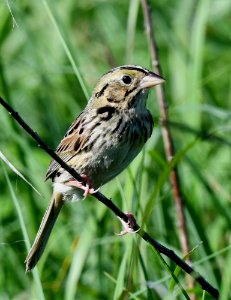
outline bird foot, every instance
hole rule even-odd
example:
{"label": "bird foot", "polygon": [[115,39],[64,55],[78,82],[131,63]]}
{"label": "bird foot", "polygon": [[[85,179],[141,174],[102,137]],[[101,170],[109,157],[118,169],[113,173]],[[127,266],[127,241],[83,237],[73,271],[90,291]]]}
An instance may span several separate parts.
{"label": "bird foot", "polygon": [[134,216],[131,212],[125,212],[126,217],[127,215],[128,221],[129,222],[126,222],[122,219],[119,217],[118,217],[121,222],[124,229],[119,233],[115,235],[122,236],[128,233],[136,233],[139,229],[139,228],[135,230],[134,228],[137,228],[137,224]]}
{"label": "bird foot", "polygon": [[97,192],[98,192],[99,188],[98,189],[94,189],[92,186],[92,179],[88,178],[85,174],[81,175],[83,181],[81,182],[80,182],[76,180],[71,180],[66,183],[67,185],[71,186],[76,187],[83,190],[84,191],[83,198],[84,196],[84,200],[88,195],[91,195]]}

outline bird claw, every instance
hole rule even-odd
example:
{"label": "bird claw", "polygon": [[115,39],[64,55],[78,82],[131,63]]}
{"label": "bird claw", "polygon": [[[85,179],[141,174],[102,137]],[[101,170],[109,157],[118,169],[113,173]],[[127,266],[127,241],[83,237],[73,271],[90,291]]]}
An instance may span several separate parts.
{"label": "bird claw", "polygon": [[87,178],[87,176],[85,175],[81,175],[82,179],[83,179],[83,183],[76,180],[71,180],[66,183],[68,185],[76,187],[83,190],[84,191],[83,198],[84,199],[89,195],[96,194],[94,193],[98,192],[99,188],[97,189],[92,188],[92,180]]}
{"label": "bird claw", "polygon": [[128,233],[135,233],[140,229],[134,230],[134,226],[135,228],[137,224],[135,218],[133,214],[129,212],[125,212],[125,213],[128,218],[128,222],[126,222],[122,219],[119,217],[118,217],[121,222],[124,229],[119,233],[116,233],[117,236],[123,236]]}

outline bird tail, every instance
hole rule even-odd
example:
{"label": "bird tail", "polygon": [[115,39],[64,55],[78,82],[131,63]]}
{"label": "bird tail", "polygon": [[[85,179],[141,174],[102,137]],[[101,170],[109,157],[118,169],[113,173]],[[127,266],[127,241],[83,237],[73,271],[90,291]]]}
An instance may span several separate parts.
{"label": "bird tail", "polygon": [[36,237],[32,246],[27,256],[25,261],[26,265],[26,272],[28,272],[32,270],[35,266],[39,260],[43,253],[54,225],[61,209],[64,203],[62,194],[60,193],[53,193],[51,200],[47,209],[44,215],[38,231]]}

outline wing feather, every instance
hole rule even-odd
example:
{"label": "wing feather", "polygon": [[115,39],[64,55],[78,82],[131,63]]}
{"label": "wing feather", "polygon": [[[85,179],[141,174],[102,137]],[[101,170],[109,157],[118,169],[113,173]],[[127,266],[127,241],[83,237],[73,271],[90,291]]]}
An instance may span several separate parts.
{"label": "wing feather", "polygon": [[[83,151],[89,138],[89,131],[85,123],[86,119],[85,120],[86,115],[83,111],[72,124],[64,137],[61,141],[56,150],[56,152],[63,161],[67,163],[70,160],[76,155]],[[52,160],[48,168],[46,175],[46,180],[55,176],[60,166],[55,160]]]}

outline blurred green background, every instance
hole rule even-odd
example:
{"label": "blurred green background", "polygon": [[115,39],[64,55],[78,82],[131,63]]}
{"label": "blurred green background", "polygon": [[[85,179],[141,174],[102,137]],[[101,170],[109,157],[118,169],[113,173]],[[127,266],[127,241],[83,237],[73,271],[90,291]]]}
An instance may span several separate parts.
{"label": "blurred green background", "polygon": [[[169,105],[169,117],[176,150],[181,184],[185,199],[185,206],[190,244],[190,249],[196,248],[192,254],[193,265],[210,283],[219,288],[222,300],[231,299],[231,186],[230,182],[231,172],[231,34],[231,2],[227,0],[193,0],[155,1],[150,2],[163,76],[166,80],[165,89]],[[66,205],[56,224],[44,255],[33,274],[25,274],[24,260],[27,254],[26,243],[32,242],[52,192],[51,182],[43,182],[50,159],[15,122],[4,109],[0,106],[0,152],[31,182],[41,195],[37,193],[9,168],[6,163],[0,163],[0,299],[90,299],[185,299],[178,285],[171,283],[171,277],[150,247],[134,235],[118,237],[113,233],[120,231],[121,226],[116,217],[92,197],[80,203]],[[54,149],[73,120],[84,107],[93,87],[100,76],[114,66],[130,63],[151,68],[148,42],[144,30],[142,7],[137,0],[125,1],[82,0],[50,1],[7,0],[0,2],[0,93],[20,114],[41,137]],[[159,119],[159,113],[155,91],[151,91],[148,104],[155,121],[155,130],[144,150],[126,171],[102,189],[106,196],[113,199],[123,210],[133,211],[141,225],[148,202],[151,208],[145,227],[152,236],[182,256],[177,225],[177,218],[169,180],[170,168],[166,165]],[[198,299],[212,299],[208,294],[204,295],[198,284],[193,292]],[[184,273],[179,273],[179,281],[187,289]],[[173,271],[175,266],[166,259]]]}

